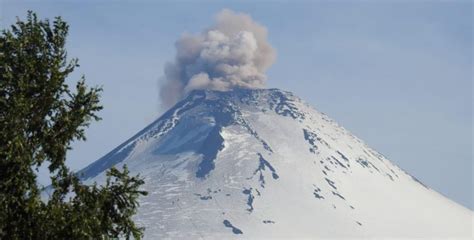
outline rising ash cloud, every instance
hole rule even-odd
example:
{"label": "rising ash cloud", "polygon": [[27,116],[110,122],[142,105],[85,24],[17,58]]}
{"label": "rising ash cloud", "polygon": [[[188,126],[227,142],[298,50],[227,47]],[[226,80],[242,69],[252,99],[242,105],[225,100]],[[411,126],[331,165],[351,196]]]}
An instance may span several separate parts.
{"label": "rising ash cloud", "polygon": [[189,92],[196,89],[206,89],[226,91],[236,88],[261,88],[265,86],[266,78],[265,72],[275,60],[276,53],[267,40],[267,32],[266,28],[253,20],[249,15],[225,9],[216,14],[215,24],[201,33],[196,35],[184,34],[175,44],[177,51],[175,61],[166,65],[164,71],[165,82],[160,89],[160,95],[164,109],[168,108],[180,100]]}

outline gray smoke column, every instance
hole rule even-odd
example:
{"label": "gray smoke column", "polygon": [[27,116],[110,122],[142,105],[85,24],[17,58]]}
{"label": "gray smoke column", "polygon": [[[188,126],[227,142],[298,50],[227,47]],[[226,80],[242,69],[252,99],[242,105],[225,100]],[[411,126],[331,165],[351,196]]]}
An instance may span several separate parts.
{"label": "gray smoke column", "polygon": [[184,34],[175,44],[177,52],[175,61],[166,65],[164,70],[166,81],[160,89],[160,97],[165,108],[172,106],[190,91],[196,89],[206,89],[226,91],[236,88],[264,88],[266,77],[265,72],[275,60],[276,53],[267,40],[267,29],[256,22],[248,15],[241,13],[236,13],[225,8],[216,15],[216,24],[198,35]]}

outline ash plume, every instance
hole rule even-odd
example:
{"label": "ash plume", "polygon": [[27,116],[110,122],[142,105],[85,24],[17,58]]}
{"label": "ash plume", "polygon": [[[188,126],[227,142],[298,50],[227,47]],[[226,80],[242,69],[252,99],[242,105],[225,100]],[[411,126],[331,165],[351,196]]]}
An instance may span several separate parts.
{"label": "ash plume", "polygon": [[172,106],[191,90],[198,89],[206,89],[226,91],[236,88],[264,88],[266,77],[265,72],[275,60],[276,53],[267,40],[267,31],[265,27],[257,23],[248,15],[225,9],[217,13],[215,25],[197,35],[185,34],[175,43],[176,53],[175,61],[166,65],[164,71],[165,82],[160,88],[160,97],[164,108]]}

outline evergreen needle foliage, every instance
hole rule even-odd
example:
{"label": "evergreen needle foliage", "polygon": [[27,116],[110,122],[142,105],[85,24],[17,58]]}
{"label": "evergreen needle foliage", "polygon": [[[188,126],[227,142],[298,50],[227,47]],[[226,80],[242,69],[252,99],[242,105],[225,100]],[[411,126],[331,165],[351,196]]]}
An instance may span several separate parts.
{"label": "evergreen needle foliage", "polygon": [[[91,121],[101,119],[95,114],[102,109],[99,103],[100,88],[90,88],[85,85],[83,76],[72,91],[66,83],[66,78],[79,66],[77,59],[68,60],[65,45],[69,25],[58,16],[51,24],[48,20],[39,20],[34,12],[28,12],[26,21],[19,20],[9,30],[4,29],[0,35],[0,239],[80,239],[141,238],[144,231],[131,220],[138,207],[138,197],[147,193],[138,189],[144,182],[139,176],[131,177],[126,167],[121,171],[113,168],[108,172],[106,182],[102,185],[84,185],[79,177],[68,168],[65,163],[67,152],[74,140],[85,140],[84,131]],[[52,183],[47,189],[39,186],[37,179],[37,169],[44,164],[48,166]],[[50,191],[50,196],[42,200],[41,195]]]}

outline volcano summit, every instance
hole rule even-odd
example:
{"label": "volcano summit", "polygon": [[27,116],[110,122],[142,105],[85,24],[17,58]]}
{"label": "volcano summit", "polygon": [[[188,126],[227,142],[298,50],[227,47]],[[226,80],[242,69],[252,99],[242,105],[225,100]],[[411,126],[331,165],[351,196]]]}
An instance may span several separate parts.
{"label": "volcano summit", "polygon": [[81,171],[85,181],[102,181],[106,170],[112,166],[127,165],[132,173],[139,173],[145,180],[144,189],[150,194],[142,199],[136,221],[146,227],[145,237],[151,239],[224,239],[241,238],[250,239],[273,238],[325,238],[330,237],[361,238],[468,238],[472,237],[472,212],[439,194],[399,168],[335,122],[290,93],[276,89],[235,89],[227,92],[204,90],[194,90],[157,120],[111,152]]}

